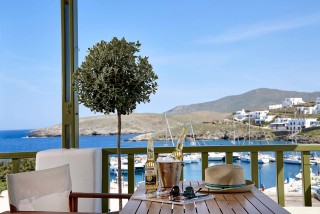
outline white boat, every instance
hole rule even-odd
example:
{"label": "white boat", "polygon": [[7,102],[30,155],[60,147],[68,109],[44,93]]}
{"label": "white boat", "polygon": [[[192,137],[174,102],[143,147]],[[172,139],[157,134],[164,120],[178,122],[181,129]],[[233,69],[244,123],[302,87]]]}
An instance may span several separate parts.
{"label": "white boat", "polygon": [[283,162],[287,164],[300,164],[301,166],[301,160],[300,156],[291,155],[289,156],[284,158]]}
{"label": "white boat", "polygon": [[[299,156],[290,155],[290,156],[284,158],[283,162],[287,164],[300,164],[301,166],[301,157]],[[310,160],[310,164],[313,165],[317,163],[315,162],[311,162]]]}
{"label": "white boat", "polygon": [[276,160],[276,158],[270,155],[265,155],[269,160],[271,162],[275,162]]}
{"label": "white boat", "polygon": [[225,153],[211,152],[209,152],[208,160],[211,161],[221,161],[225,159]]}
{"label": "white boat", "polygon": [[190,156],[191,158],[191,162],[194,163],[199,163],[201,160],[201,155],[196,153],[192,153]]}
{"label": "white boat", "polygon": [[[117,174],[118,174],[118,165],[116,164],[112,165],[110,165],[110,173]],[[128,172],[128,165],[126,164],[121,164],[121,173],[123,174],[127,174]]]}
{"label": "white boat", "polygon": [[260,156],[259,158],[258,156],[258,163],[262,163],[265,164],[270,162],[270,159],[264,156]]}
{"label": "white boat", "polygon": [[[270,161],[271,160],[262,154],[259,154],[258,159],[258,163],[263,164],[269,163]],[[251,162],[251,158],[249,154],[245,155],[244,155],[240,157],[240,160],[244,162]]]}
{"label": "white boat", "polygon": [[140,161],[139,162],[135,162],[135,165],[134,163],[135,170],[144,170],[145,166],[145,163]]}
{"label": "white boat", "polygon": [[[145,161],[146,161],[144,157],[136,157],[134,164],[135,171],[144,170],[145,166]],[[117,158],[113,158],[111,159],[110,160],[110,173],[117,174],[118,172],[118,165]],[[122,158],[121,163],[121,170],[124,174],[128,173],[128,162],[127,158]]]}
{"label": "white boat", "polygon": [[187,164],[191,164],[192,160],[191,161],[191,156],[189,155],[184,155],[183,160],[184,163]]}
{"label": "white boat", "polygon": [[310,158],[310,162],[314,164],[320,164],[320,158],[317,156],[311,156]]}
{"label": "white boat", "polygon": [[233,159],[236,160],[240,160],[241,156],[241,153],[237,152],[233,152]]}
{"label": "white boat", "polygon": [[318,200],[320,200],[320,188],[318,188],[318,190],[317,188],[313,194],[313,197],[317,199]]}
{"label": "white boat", "polygon": [[244,162],[250,162],[251,160],[250,155],[242,155],[240,158],[241,161]]}
{"label": "white boat", "polygon": [[258,159],[258,163],[269,163],[271,159],[270,160],[270,155],[259,153]]}
{"label": "white boat", "polygon": [[[301,169],[299,173],[295,175],[296,178],[300,180],[303,178],[302,171]],[[316,174],[312,172],[312,168],[310,168],[310,177],[311,179],[315,177],[316,175]]]}

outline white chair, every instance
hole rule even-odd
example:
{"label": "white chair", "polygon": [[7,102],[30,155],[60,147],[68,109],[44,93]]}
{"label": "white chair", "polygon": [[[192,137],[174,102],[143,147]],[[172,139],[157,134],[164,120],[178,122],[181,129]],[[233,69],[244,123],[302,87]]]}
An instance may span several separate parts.
{"label": "white chair", "polygon": [[132,194],[93,193],[82,193],[72,192],[72,185],[69,167],[69,165],[65,165],[57,167],[41,170],[7,175],[7,183],[9,200],[10,212],[29,211],[44,211],[67,212],[78,212],[78,198],[124,198],[129,199]]}
{"label": "white chair", "polygon": [[[40,170],[60,166],[65,164],[69,164],[72,184],[72,189],[74,192],[93,193],[101,193],[102,189],[102,153],[101,149],[97,148],[88,148],[86,149],[58,149],[46,150],[38,152],[36,156],[36,170]],[[79,203],[78,208],[79,212],[92,212],[101,213],[101,198],[93,198],[85,199],[79,199]]]}
{"label": "white chair", "polygon": [[20,173],[7,175],[7,182],[10,210],[11,212],[24,211],[52,211],[69,212],[69,196],[72,188],[70,174],[68,165],[58,167],[49,169],[30,172]]}

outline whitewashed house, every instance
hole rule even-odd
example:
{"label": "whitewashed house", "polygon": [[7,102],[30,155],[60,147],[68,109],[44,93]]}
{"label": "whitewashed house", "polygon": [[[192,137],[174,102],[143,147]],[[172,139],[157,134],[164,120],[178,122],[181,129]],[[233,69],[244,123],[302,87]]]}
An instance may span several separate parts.
{"label": "whitewashed house", "polygon": [[282,104],[276,104],[274,105],[269,105],[268,108],[269,110],[280,109],[282,108]]}
{"label": "whitewashed house", "polygon": [[293,132],[300,132],[303,128],[307,128],[315,126],[316,123],[317,125],[317,119],[315,118],[306,118],[302,119],[298,118],[296,118],[288,121],[288,130],[292,131]]}
{"label": "whitewashed house", "polygon": [[271,129],[281,131],[288,130],[288,121],[292,119],[290,118],[276,118],[274,122],[269,125],[269,129],[270,127]]}
{"label": "whitewashed house", "polygon": [[248,117],[248,115],[243,108],[241,111],[236,111],[235,116],[234,114],[234,119],[238,121],[241,121]]}
{"label": "whitewashed house", "polygon": [[313,114],[320,114],[320,98],[319,96],[316,100],[316,105],[315,105],[313,110]]}
{"label": "whitewashed house", "polygon": [[261,117],[267,116],[269,112],[270,111],[266,110],[264,111],[256,111],[250,112],[248,113],[250,118],[257,119],[259,119]]}
{"label": "whitewashed house", "polygon": [[305,103],[302,99],[303,98],[285,98],[285,99],[282,104],[283,107],[285,108],[292,107],[292,106],[300,104]]}
{"label": "whitewashed house", "polygon": [[274,116],[272,115],[268,115],[269,111],[267,110],[263,110],[265,111],[257,111],[249,112],[248,114],[250,118],[250,119],[254,119],[255,123],[265,122],[269,122],[273,120]]}
{"label": "whitewashed house", "polygon": [[297,113],[300,114],[313,114],[315,107],[297,107]]}
{"label": "whitewashed house", "polygon": [[266,116],[261,116],[257,119],[255,119],[255,123],[259,123],[268,122],[272,121],[274,119],[275,115],[264,115]]}

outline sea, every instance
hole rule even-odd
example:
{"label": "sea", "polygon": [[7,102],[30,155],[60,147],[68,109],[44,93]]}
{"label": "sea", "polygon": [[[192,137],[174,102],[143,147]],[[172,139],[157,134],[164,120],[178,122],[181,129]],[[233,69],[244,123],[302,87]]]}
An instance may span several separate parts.
{"label": "sea", "polygon": [[[11,152],[34,152],[51,149],[61,148],[61,137],[53,137],[29,138],[28,134],[31,130],[0,130],[0,153]],[[79,143],[79,148],[116,148],[117,136],[115,135],[111,135],[109,136],[80,136]],[[270,188],[276,186],[276,162],[271,162],[266,164],[259,164],[259,187],[263,184],[266,188]],[[201,161],[198,163],[185,164],[184,169],[184,179],[193,181],[197,180],[201,180]],[[301,165],[289,164],[284,164],[284,176],[286,181],[294,179],[301,169]],[[137,135],[135,134],[129,135],[121,135],[121,147],[125,148],[142,147],[147,147],[147,142],[137,142],[139,141],[132,142],[127,140]],[[231,141],[227,140],[212,140],[210,141],[199,141],[197,145],[209,145],[213,146],[222,145],[233,145]],[[246,179],[251,180],[250,163],[238,160],[233,163],[244,167]],[[274,142],[258,141],[253,141],[253,144],[260,145],[287,144],[291,142],[272,141]],[[154,147],[176,146],[171,142],[158,141],[154,141]],[[143,171],[137,171],[135,174],[135,183],[137,184],[145,179]],[[320,170],[320,165],[311,165],[311,171],[317,174]],[[225,163],[222,161],[209,161],[209,166]],[[235,145],[245,145],[248,143],[244,141],[236,141]],[[110,178],[116,180],[116,175],[111,173]],[[187,140],[184,146],[192,146]],[[126,174],[124,174],[124,181],[128,180]],[[270,153],[267,153],[274,156],[274,153]]]}

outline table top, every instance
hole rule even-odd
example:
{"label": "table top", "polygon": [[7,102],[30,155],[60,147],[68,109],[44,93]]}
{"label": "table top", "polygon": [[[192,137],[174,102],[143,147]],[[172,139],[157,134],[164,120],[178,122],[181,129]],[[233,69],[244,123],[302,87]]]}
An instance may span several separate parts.
{"label": "table top", "polygon": [[[202,213],[200,214],[213,213],[221,214],[228,213],[234,213],[238,214],[247,213],[259,213],[270,214],[274,213],[281,214],[283,213],[288,214],[289,212],[285,209],[279,205],[269,197],[257,189],[258,188],[253,187],[250,192],[236,193],[213,193],[214,199],[199,201],[190,204],[182,205],[178,205],[166,203],[153,202],[145,200],[130,199],[122,210],[121,212],[122,214],[131,213],[147,213],[151,214],[155,213],[159,214],[168,213]],[[181,182],[180,188],[184,190],[186,186],[192,186],[194,187],[200,185],[204,181],[196,182],[185,182]],[[134,195],[138,195],[145,192],[145,187],[143,183],[142,183],[135,192]]]}

